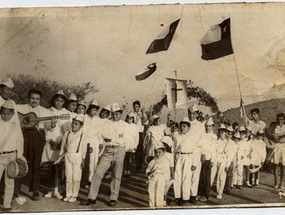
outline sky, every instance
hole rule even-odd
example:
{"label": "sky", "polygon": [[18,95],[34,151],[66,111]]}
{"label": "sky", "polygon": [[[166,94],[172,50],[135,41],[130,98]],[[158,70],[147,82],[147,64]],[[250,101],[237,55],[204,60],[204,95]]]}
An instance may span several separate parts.
{"label": "sky", "polygon": [[[201,87],[211,94],[216,99],[221,110],[239,106],[240,99],[236,75],[237,68],[241,82],[241,90],[246,104],[265,99],[275,97],[268,93],[274,85],[282,85],[284,81],[284,70],[273,66],[280,63],[275,60],[284,46],[282,40],[285,33],[284,23],[285,18],[284,5],[268,4],[259,5],[249,4],[245,5],[241,4],[230,5],[226,4],[212,5],[195,4],[191,5],[112,6],[104,7],[78,7],[66,9],[62,8],[10,9],[0,10],[0,69],[2,77],[8,74],[30,74],[72,84],[79,84],[90,81],[98,87],[99,92],[89,97],[89,101],[93,96],[102,106],[115,102],[131,105],[134,100],[140,100],[143,106],[148,106],[159,101],[164,94],[164,84],[165,78],[174,78],[174,71],[178,71],[178,79],[191,79],[195,85]],[[200,41],[212,24],[217,24],[229,17],[231,18],[232,43],[235,54],[212,61],[206,61],[201,59]],[[181,19],[172,42],[168,51],[145,55],[146,51],[151,42],[170,24],[179,18]],[[135,81],[135,75],[143,71],[149,63],[157,62],[158,69],[152,76],[143,81]]]}

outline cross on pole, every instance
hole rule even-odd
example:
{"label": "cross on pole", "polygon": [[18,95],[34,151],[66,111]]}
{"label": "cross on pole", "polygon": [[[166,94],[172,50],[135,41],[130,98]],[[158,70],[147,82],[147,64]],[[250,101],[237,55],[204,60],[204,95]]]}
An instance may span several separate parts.
{"label": "cross on pole", "polygon": [[175,98],[175,105],[177,102],[177,92],[182,90],[183,89],[178,89],[177,86],[177,71],[174,71],[175,75],[175,87],[171,89],[174,91],[175,95],[174,94]]}

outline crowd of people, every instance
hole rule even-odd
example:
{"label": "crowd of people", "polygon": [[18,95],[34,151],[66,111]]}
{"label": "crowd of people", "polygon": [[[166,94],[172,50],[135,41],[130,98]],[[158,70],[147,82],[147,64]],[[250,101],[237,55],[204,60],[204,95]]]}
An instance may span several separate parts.
{"label": "crowd of people", "polygon": [[[149,207],[165,207],[168,190],[173,184],[175,203],[180,206],[199,201],[204,202],[208,201],[211,188],[216,180],[216,198],[222,199],[225,192],[229,192],[233,188],[239,189],[243,186],[252,187],[259,186],[261,180],[259,172],[266,160],[274,164],[275,188],[284,189],[283,178],[285,167],[285,116],[282,112],[277,114],[276,121],[267,128],[265,123],[260,118],[260,111],[257,107],[250,111],[252,119],[244,118],[244,126],[237,123],[231,123],[222,116],[215,120],[211,117],[202,118],[199,110],[196,104],[189,107],[188,114],[179,123],[171,121],[168,115],[166,124],[162,124],[159,115],[149,116],[141,106],[139,101],[133,101],[133,111],[127,113],[125,120],[122,107],[117,103],[101,107],[94,98],[88,105],[84,100],[78,100],[74,93],[67,97],[62,90],[58,91],[51,100],[49,109],[41,106],[42,92],[36,89],[32,89],[27,93],[28,104],[17,104],[9,97],[9,93],[14,87],[13,81],[8,77],[0,83],[0,101],[1,111],[0,127],[1,131],[0,142],[0,177],[4,176],[3,205],[2,210],[9,211],[11,207],[12,197],[19,198],[18,194],[21,189],[23,179],[10,177],[7,173],[8,164],[17,158],[27,159],[29,190],[32,194],[32,200],[37,201],[41,199],[40,192],[40,166],[48,164],[52,175],[52,182],[50,186],[50,191],[44,194],[45,198],[53,197],[66,202],[76,202],[81,185],[89,190],[88,199],[79,203],[84,206],[95,205],[103,177],[110,172],[111,182],[110,206],[115,206],[118,200],[122,176],[131,177],[132,171],[139,172],[145,171],[148,181]],[[65,183],[65,191],[60,189],[61,183]],[[32,112],[36,117],[30,120],[29,116]],[[280,180],[278,176],[278,169],[281,165]],[[268,137],[269,143],[264,142],[264,136]],[[135,169],[130,168],[135,162]]]}

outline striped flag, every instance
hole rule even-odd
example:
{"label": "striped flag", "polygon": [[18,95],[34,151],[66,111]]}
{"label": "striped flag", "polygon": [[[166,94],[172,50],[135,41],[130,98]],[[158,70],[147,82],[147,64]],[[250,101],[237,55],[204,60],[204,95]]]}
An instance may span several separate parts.
{"label": "striped flag", "polygon": [[141,73],[136,75],[135,77],[137,81],[139,81],[144,80],[150,76],[155,72],[157,68],[156,63],[151,63],[153,64],[148,65],[145,71]]}

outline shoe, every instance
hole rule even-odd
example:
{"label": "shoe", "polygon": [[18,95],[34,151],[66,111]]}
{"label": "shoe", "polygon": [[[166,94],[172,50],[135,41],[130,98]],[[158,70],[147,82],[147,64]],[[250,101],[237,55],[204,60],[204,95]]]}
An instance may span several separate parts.
{"label": "shoe", "polygon": [[191,196],[189,202],[193,204],[197,204],[196,196]]}
{"label": "shoe", "polygon": [[282,190],[285,188],[282,186],[277,187]]}
{"label": "shoe", "polygon": [[218,194],[216,198],[218,199],[222,199],[222,194]]}
{"label": "shoe", "polygon": [[0,207],[0,211],[5,212],[9,212],[13,209],[12,208],[8,208]]}
{"label": "shoe", "polygon": [[239,185],[236,186],[237,189],[241,189],[241,186]]}
{"label": "shoe", "polygon": [[68,202],[73,203],[77,201],[77,198],[75,197],[70,197],[68,200]]}
{"label": "shoe", "polygon": [[207,202],[209,200],[204,196],[200,197],[198,200],[201,202]]}
{"label": "shoe", "polygon": [[112,178],[112,174],[111,173],[107,173],[109,174],[106,174],[104,178],[107,179],[111,179]]}
{"label": "shoe", "polygon": [[58,192],[54,192],[53,194],[53,198],[54,197],[58,199],[62,199],[64,197]]}
{"label": "shoe", "polygon": [[41,200],[40,199],[40,197],[39,192],[33,192],[32,200],[37,201]]}
{"label": "shoe", "polygon": [[52,197],[53,193],[52,195],[52,191],[50,191],[44,195],[44,197],[48,198]]}
{"label": "shoe", "polygon": [[230,190],[224,190],[224,192],[222,193],[226,194],[230,194],[231,193]]}
{"label": "shoe", "polygon": [[178,198],[175,199],[175,204],[178,206],[182,206],[182,199]]}
{"label": "shoe", "polygon": [[116,206],[117,205],[117,201],[115,200],[111,200],[109,204],[111,205],[109,206]]}
{"label": "shoe", "polygon": [[95,200],[89,199],[88,200],[81,202],[80,205],[84,206],[95,205],[96,203],[96,198]]}
{"label": "shoe", "polygon": [[249,181],[246,181],[246,185],[245,183],[246,187],[251,187],[251,183],[250,185]]}
{"label": "shoe", "polygon": [[69,202],[67,201],[72,197],[66,197],[62,200],[65,202]]}

